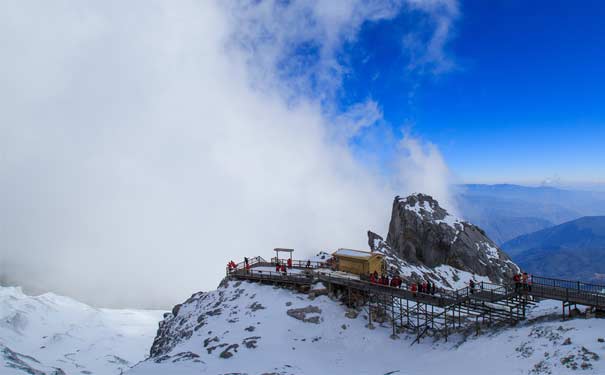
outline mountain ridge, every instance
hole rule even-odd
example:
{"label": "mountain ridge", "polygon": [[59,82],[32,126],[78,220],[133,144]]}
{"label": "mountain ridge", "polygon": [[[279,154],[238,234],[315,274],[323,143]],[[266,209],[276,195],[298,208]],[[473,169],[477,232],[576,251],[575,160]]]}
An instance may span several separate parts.
{"label": "mountain ridge", "polygon": [[530,272],[560,278],[577,278],[585,281],[598,282],[603,282],[605,278],[605,216],[587,216],[528,234],[520,236],[502,245],[503,249],[525,269]]}

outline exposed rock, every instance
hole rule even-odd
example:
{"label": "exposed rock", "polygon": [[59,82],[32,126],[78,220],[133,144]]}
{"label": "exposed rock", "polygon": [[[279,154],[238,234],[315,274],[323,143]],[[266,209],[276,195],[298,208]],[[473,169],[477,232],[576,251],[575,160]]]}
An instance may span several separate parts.
{"label": "exposed rock", "polygon": [[250,349],[252,348],[256,348],[257,346],[256,344],[261,337],[259,336],[252,336],[254,337],[249,337],[245,338],[242,342],[243,345]]}
{"label": "exposed rock", "polygon": [[249,309],[253,311],[261,310],[266,308],[261,304],[257,302],[255,302],[249,306]]}
{"label": "exposed rock", "polygon": [[212,337],[214,338],[206,338],[204,341],[204,345],[202,346],[206,347],[212,342],[219,342],[219,340],[217,336]]}
{"label": "exposed rock", "polygon": [[175,355],[171,357],[173,363],[190,360],[196,362],[200,362],[199,357],[201,357],[197,354],[189,351],[185,352],[182,352]]}
{"label": "exposed rock", "polygon": [[391,220],[386,241],[373,232],[368,232],[369,245],[372,251],[379,251],[409,263],[433,268],[442,265],[448,265],[458,269],[482,276],[487,276],[492,282],[499,283],[509,280],[519,269],[504,252],[499,249],[485,234],[483,230],[476,226],[452,216],[430,196],[422,194],[414,194],[405,198],[395,197],[393,204]]}
{"label": "exposed rock", "polygon": [[231,344],[233,345],[229,345],[226,349],[221,352],[220,357],[226,359],[232,357],[234,354],[230,351],[232,350],[236,353],[239,346],[239,344]]}
{"label": "exposed rock", "polygon": [[368,244],[372,252],[377,250],[379,246],[380,242],[384,241],[383,237],[371,231],[367,231],[368,239]]}
{"label": "exposed rock", "polygon": [[296,319],[308,323],[320,324],[320,317],[317,315],[311,317],[307,317],[307,314],[320,314],[322,310],[315,306],[310,305],[303,308],[291,309],[287,310],[287,315],[288,315]]}

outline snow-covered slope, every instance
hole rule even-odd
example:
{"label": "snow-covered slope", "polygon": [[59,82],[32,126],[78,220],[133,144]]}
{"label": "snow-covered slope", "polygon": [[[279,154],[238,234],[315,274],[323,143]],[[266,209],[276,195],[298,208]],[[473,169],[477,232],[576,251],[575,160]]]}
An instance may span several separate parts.
{"label": "snow-covered slope", "polygon": [[18,287],[0,287],[0,356],[3,360],[0,364],[0,375],[17,374],[118,374],[147,356],[149,347],[157,330],[157,324],[162,318],[163,311],[97,309],[68,298],[49,293],[38,296],[27,296]]}
{"label": "snow-covered slope", "polygon": [[410,346],[415,336],[404,333],[392,338],[390,326],[376,325],[374,329],[368,329],[366,311],[347,310],[344,306],[321,293],[321,287],[315,286],[311,295],[271,286],[239,281],[232,281],[215,291],[196,294],[174,311],[163,323],[154,344],[153,357],[139,364],[129,371],[129,375],[176,374],[263,374],[481,374],[572,374],[577,368],[584,374],[604,374],[605,343],[598,339],[605,337],[605,319],[579,319],[560,322],[560,305],[543,301],[530,313],[530,319],[514,327],[491,328],[476,337],[473,332],[451,336],[449,342],[435,341],[430,337]]}

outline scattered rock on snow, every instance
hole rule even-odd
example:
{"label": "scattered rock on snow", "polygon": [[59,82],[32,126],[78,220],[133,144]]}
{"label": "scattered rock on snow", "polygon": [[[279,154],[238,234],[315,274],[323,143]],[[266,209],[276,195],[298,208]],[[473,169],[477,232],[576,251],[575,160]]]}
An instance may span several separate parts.
{"label": "scattered rock on snow", "polygon": [[232,350],[236,353],[239,346],[239,344],[231,344],[233,345],[229,345],[226,349],[221,352],[220,357],[226,359],[231,358],[234,354],[230,351]]}
{"label": "scattered rock on snow", "polygon": [[261,304],[257,302],[255,302],[249,306],[249,309],[253,311],[261,310],[266,308]]}
{"label": "scattered rock on snow", "polygon": [[307,314],[321,314],[321,309],[316,306],[309,305],[309,306],[303,308],[291,309],[287,310],[287,315],[304,322],[317,324],[320,323],[320,319],[319,315],[316,315],[311,317],[307,317]]}
{"label": "scattered rock on snow", "polygon": [[248,337],[243,340],[242,343],[247,348],[256,348],[257,346],[256,344],[261,337],[259,336],[251,336],[253,337]]}

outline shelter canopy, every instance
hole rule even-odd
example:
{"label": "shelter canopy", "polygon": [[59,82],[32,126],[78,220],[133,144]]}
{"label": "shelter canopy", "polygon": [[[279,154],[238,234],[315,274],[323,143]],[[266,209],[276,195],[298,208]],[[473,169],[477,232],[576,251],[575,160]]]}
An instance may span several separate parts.
{"label": "shelter canopy", "polygon": [[274,250],[276,253],[276,259],[279,259],[279,254],[281,253],[285,253],[289,254],[289,258],[291,259],[292,257],[292,253],[294,250],[295,249],[283,248],[275,248]]}

